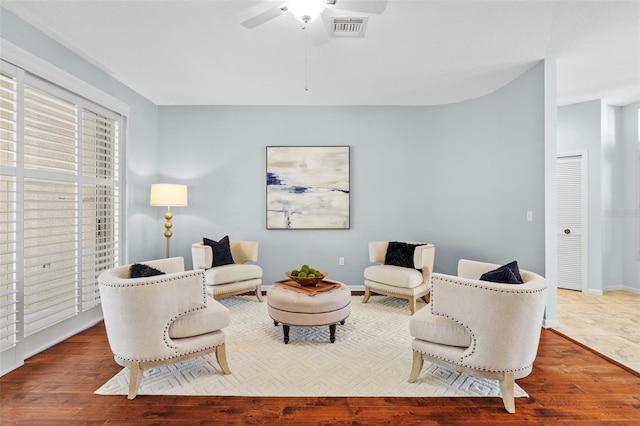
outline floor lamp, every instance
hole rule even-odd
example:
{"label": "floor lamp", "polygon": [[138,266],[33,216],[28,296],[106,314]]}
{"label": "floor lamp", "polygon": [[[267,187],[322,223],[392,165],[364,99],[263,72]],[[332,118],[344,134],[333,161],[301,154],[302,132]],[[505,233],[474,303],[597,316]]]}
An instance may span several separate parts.
{"label": "floor lamp", "polygon": [[166,238],[166,258],[169,258],[170,254],[170,239],[172,235],[172,225],[171,220],[173,216],[170,210],[170,206],[188,206],[187,186],[178,184],[151,184],[150,203],[151,206],[166,206],[167,210],[164,215],[165,221],[164,225],[165,229],[164,235]]}

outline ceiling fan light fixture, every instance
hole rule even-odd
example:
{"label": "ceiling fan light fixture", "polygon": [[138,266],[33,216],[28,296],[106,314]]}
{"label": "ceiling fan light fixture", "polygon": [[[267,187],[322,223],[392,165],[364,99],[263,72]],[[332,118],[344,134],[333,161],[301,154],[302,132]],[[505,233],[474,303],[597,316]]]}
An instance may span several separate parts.
{"label": "ceiling fan light fixture", "polygon": [[288,10],[300,21],[306,24],[316,19],[324,10],[326,6],[326,0],[287,0],[286,5]]}

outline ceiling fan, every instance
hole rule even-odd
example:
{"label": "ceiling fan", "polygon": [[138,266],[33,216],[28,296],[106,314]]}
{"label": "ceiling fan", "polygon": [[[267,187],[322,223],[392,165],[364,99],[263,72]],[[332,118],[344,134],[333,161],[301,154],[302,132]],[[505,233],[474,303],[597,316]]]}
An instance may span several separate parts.
{"label": "ceiling fan", "polygon": [[252,29],[284,14],[290,13],[298,19],[302,24],[302,28],[309,28],[313,45],[321,45],[327,42],[328,39],[327,28],[323,19],[331,17],[331,10],[340,10],[350,12],[354,12],[380,14],[384,12],[388,0],[369,1],[329,0],[288,0],[279,5],[268,9],[242,22],[241,25],[246,28]]}

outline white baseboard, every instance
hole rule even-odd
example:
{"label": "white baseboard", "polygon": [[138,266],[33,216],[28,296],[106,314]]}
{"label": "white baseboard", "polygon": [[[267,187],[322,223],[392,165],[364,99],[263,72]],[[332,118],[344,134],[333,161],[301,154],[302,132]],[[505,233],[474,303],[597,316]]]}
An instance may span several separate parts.
{"label": "white baseboard", "polygon": [[605,293],[611,291],[624,291],[640,295],[640,288],[636,288],[624,285],[608,285],[603,288],[603,292]]}
{"label": "white baseboard", "polygon": [[584,291],[584,293],[594,295],[601,296],[603,295],[603,291],[602,290],[590,289],[586,289],[586,291]]}
{"label": "white baseboard", "polygon": [[556,327],[560,325],[560,323],[558,319],[548,319],[550,320],[544,319],[543,322],[543,328],[547,329],[550,328]]}

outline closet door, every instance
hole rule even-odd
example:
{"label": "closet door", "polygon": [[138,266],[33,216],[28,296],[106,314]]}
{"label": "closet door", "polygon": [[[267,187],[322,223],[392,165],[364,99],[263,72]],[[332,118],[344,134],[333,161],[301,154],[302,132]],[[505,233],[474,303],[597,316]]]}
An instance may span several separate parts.
{"label": "closet door", "polygon": [[586,242],[586,184],[585,180],[586,164],[582,155],[573,155],[571,156],[559,156],[557,162],[558,251],[558,287],[568,289],[581,291],[586,289],[586,251],[584,243]]}

